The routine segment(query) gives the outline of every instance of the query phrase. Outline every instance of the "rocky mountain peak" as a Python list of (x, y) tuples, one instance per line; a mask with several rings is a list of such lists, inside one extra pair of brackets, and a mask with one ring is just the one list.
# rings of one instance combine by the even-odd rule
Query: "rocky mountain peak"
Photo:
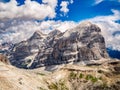
[(101, 30), (97, 25), (96, 25), (88, 21), (85, 21), (81, 23), (74, 29), (77, 31), (85, 33), (90, 33), (91, 34), (93, 32), (99, 32), (100, 34)]
[[(47, 36), (43, 34), (40, 32), (35, 32), (31, 38), (27, 41), (27, 45), (22, 44), (22, 41), (20, 47), (19, 45), (15, 46), (17, 47), (13, 54), (12, 55), (13, 59), (12, 57), (11, 61), (14, 61), (13, 65), (17, 66), (21, 64), (25, 66), (27, 69), (28, 64), (30, 65), (29, 68), (36, 68), (42, 66), (46, 66), (60, 64), (72, 63), (76, 63), (82, 61), (99, 60), (102, 58), (108, 58), (108, 55), (106, 51), (105, 42), (104, 38), (101, 34), (101, 29), (96, 25), (89, 22), (83, 22), (74, 28), (66, 31), (67, 32), (61, 33), (60, 31), (56, 30), (53, 31), (48, 34)], [(19, 57), (19, 61), (20, 62), (16, 61)], [(21, 58), (22, 56), (22, 60)], [(32, 60), (31, 58), (32, 56)]]
[(53, 36), (63, 33), (59, 30), (56, 29), (52, 31), (48, 34), (51, 36)]
[(55, 29), (56, 30), (53, 30), (49, 33), (48, 34), (47, 39), (52, 39), (56, 37), (61, 35), (63, 33), (59, 30)]
[(40, 31), (35, 31), (33, 35), (31, 36), (30, 40), (35, 39), (41, 39), (46, 37), (47, 35), (43, 33)]
[(85, 21), (81, 23), (77, 26), (76, 27), (66, 31), (63, 36), (64, 37), (72, 37), (70, 38), (77, 37), (82, 37), (83, 36), (85, 40), (85, 37), (88, 37), (92, 35), (92, 34), (96, 35), (94, 34), (100, 34), (101, 33), (101, 29), (96, 25), (88, 21)]

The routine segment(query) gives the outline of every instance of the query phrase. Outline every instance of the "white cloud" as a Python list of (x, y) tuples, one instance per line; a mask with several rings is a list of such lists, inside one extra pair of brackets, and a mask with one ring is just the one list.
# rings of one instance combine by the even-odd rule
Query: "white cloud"
[(58, 25), (57, 29), (61, 31), (61, 32), (65, 32), (65, 31), (75, 27), (78, 23), (77, 23), (73, 21), (63, 21), (65, 22), (60, 22)]
[(52, 29), (53, 30), (57, 29), (63, 32), (66, 30), (71, 28), (75, 26), (76, 24), (75, 22), (71, 21), (63, 21), (65, 22), (59, 21), (50, 20), (46, 21), (38, 22), (30, 20), (27, 21), (21, 20), (22, 21), (18, 20), (12, 20), (14, 21), (5, 22), (1, 22), (0, 25), (2, 29), (3, 27), (3, 32), (0, 32), (1, 36), (0, 34), (0, 43), (6, 42), (10, 42), (17, 43), (23, 40), (25, 40), (29, 38), (35, 31), (39, 30), (45, 33), (49, 33)]
[(70, 3), (73, 4), (75, 2), (72, 0), (70, 0)]
[(68, 7), (69, 3), (68, 1), (62, 1), (60, 5), (61, 7), (60, 11), (62, 12), (66, 15), (69, 11)]
[(103, 1), (105, 0), (95, 0), (94, 5), (96, 5), (102, 2)]
[(104, 1), (115, 1), (120, 2), (120, 0), (94, 0), (93, 6), (94, 5), (96, 5)]
[(53, 8), (55, 8), (57, 4), (58, 1), (56, 0), (42, 0), (44, 4), (45, 3), (49, 5)]
[(32, 33), (33, 34), (36, 30), (39, 30), (39, 25), (41, 25), (35, 22), (29, 21), (23, 21), (13, 20), (15, 21), (11, 21), (7, 23), (3, 23), (5, 24), (5, 29), (2, 30), (4, 30), (3, 34), (2, 32), (0, 36), (1, 42), (11, 42), (15, 43), (21, 41), (21, 40), (25, 40), (25, 39), (30, 37)]
[(106, 42), (106, 46), (109, 48), (112, 48), (116, 50), (120, 50), (120, 41), (119, 43), (120, 39), (120, 35), (118, 34), (114, 36), (113, 34), (116, 32), (120, 32), (120, 24), (115, 22), (115, 21), (120, 20), (120, 11), (116, 10), (112, 10), (113, 14), (114, 15), (104, 16), (99, 16), (88, 20), (96, 24), (101, 28), (103, 36), (104, 36)]
[(55, 9), (57, 5), (57, 0), (43, 0), (43, 3), (41, 4), (37, 3), (36, 1), (26, 0), (24, 5), (18, 6), (17, 7), (18, 2), (17, 4), (16, 0), (11, 0), (10, 2), (6, 3), (0, 2), (0, 19), (5, 19), (12, 18), (10, 19), (17, 18), (23, 18), (38, 19), (42, 20), (46, 18), (46, 17), (50, 18), (54, 18), (56, 15)]
[(60, 5), (61, 6), (60, 11), (64, 13), (59, 15), (62, 16), (65, 15), (63, 16), (67, 15), (68, 11), (69, 13), (69, 8), (68, 7), (69, 5), (74, 3), (74, 0), (70, 0), (66, 1), (62, 1)]

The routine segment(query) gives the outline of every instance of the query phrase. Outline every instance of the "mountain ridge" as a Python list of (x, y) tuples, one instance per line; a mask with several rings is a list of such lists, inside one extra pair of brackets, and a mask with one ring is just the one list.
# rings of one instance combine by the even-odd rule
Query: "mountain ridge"
[[(98, 60), (102, 58), (108, 58), (108, 55), (106, 51), (105, 43), (104, 38), (101, 34), (101, 29), (96, 25), (89, 22), (82, 22), (81, 24), (72, 29), (68, 30), (63, 33), (57, 30), (55, 30), (51, 32), (47, 35), (42, 34), (42, 32), (36, 32), (27, 40), (23, 42), (18, 43), (14, 48), (15, 51), (12, 51), (10, 60), (13, 65), (23, 68), (37, 68), (37, 67), (53, 65), (62, 64), (72, 63), (82, 61)], [(29, 65), (30, 63), (30, 67)]]

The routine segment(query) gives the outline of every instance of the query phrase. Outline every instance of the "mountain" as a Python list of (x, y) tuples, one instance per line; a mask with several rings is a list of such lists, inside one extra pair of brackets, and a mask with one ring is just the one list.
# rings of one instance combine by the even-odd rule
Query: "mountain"
[(101, 34), (101, 29), (96, 25), (89, 22), (83, 22), (77, 26), (76, 27), (66, 31), (66, 32), (63, 33), (58, 30), (55, 30), (46, 35), (41, 32), (35, 32), (28, 40), (24, 41), (21, 42), (15, 45), (10, 54), (10, 61), (12, 65), (22, 68), (35, 68), (43, 66), (56, 65), (61, 64), (72, 63), (76, 63), (82, 61), (100, 60), (100, 59), (104, 58), (108, 58), (108, 55), (106, 51), (105, 43), (104, 38)]
[(6, 54), (13, 48), (14, 44), (10, 42), (3, 42), (5, 43), (0, 43), (0, 53), (2, 54)]
[(29, 65), (27, 66), (31, 65), (32, 61), (36, 58), (35, 57), (39, 51), (41, 49), (45, 47), (46, 45), (45, 46), (45, 41), (46, 35), (40, 32), (41, 31), (36, 31), (28, 40), (20, 42), (20, 43), (15, 44), (12, 50), (11, 49), (10, 57), (11, 55), (10, 59), (9, 59), (12, 64), (16, 66), (26, 68), (26, 65)]

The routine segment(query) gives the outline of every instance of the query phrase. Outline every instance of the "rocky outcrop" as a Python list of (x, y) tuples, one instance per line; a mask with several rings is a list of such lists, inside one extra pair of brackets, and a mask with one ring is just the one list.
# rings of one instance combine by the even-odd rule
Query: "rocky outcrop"
[(0, 55), (0, 62), (1, 62), (5, 64), (9, 64), (9, 61), (6, 56), (5, 56), (1, 54)]
[[(60, 31), (56, 30), (55, 30), (51, 32), (47, 35), (45, 35), (40, 32), (35, 32), (31, 38), (26, 41), (21, 42), (15, 45), (15, 46), (12, 52), (14, 52), (10, 55), (12, 56), (11, 61), (13, 65), (24, 67), (28, 68), (36, 68), (36, 67), (52, 65), (59, 64), (74, 62), (84, 61), (95, 60), (99, 60), (102, 58), (108, 58), (108, 55), (106, 51), (105, 43), (104, 38), (101, 34), (101, 29), (97, 26), (96, 25), (89, 22), (84, 22), (72, 29), (65, 31), (67, 32), (61, 33)], [(24, 66), (21, 66), (22, 65)]]

